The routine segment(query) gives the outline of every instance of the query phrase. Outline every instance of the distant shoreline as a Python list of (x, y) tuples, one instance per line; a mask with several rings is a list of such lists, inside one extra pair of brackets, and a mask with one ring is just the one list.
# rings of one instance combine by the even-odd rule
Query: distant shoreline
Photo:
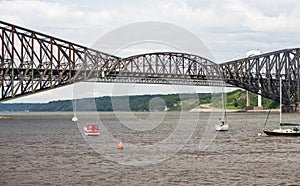
[[(0, 120), (19, 119), (63, 119), (70, 120), (73, 116), (73, 112), (0, 112)], [(226, 110), (227, 113), (265, 113), (269, 112), (269, 110)], [(221, 110), (215, 109), (198, 109), (196, 108), (189, 111), (185, 111), (185, 112), (204, 113), (214, 113), (221, 112)], [(92, 112), (77, 112), (85, 116), (93, 115), (96, 113)], [(279, 110), (271, 110), (272, 113), (279, 113)], [(97, 112), (100, 113), (109, 113), (113, 114), (115, 112)], [(179, 111), (167, 111), (170, 112), (181, 112)], [(150, 113), (148, 112), (139, 112), (142, 113)], [(115, 111), (118, 112), (123, 112), (121, 111)], [(140, 113), (138, 112), (137, 112), (135, 113)]]
[[(241, 110), (235, 109), (237, 110), (226, 110), (227, 113), (241, 113), (239, 112), (248, 113), (265, 113), (269, 112), (269, 109), (253, 110)], [(196, 108), (192, 109), (191, 108), (190, 112), (208, 112), (206, 113), (213, 112), (221, 112), (221, 110), (217, 109), (206, 109), (200, 108), (202, 109)], [(279, 109), (272, 109), (271, 112), (274, 113), (278, 113), (280, 112)]]

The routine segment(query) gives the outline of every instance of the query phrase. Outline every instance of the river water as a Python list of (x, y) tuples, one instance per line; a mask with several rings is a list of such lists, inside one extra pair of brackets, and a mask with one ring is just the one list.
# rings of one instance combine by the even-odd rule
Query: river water
[[(14, 119), (0, 119), (0, 185), (300, 185), (300, 137), (271, 137), (257, 134), (262, 131), (266, 117), (266, 113), (228, 113), (228, 120), (231, 129), (226, 132), (212, 132), (212, 126), (207, 124), (211, 116), (207, 113), (187, 113), (167, 112), (150, 114), (144, 113), (122, 113), (118, 115), (111, 113), (104, 113), (98, 114), (102, 121), (93, 121), (93, 117), (79, 117), (80, 122), (76, 123), (71, 122), (71, 115), (66, 113), (54, 113), (50, 114), (38, 113), (34, 116), (30, 113), (14, 114)], [(94, 137), (87, 137), (82, 134), (82, 125), (89, 122), (101, 123), (100, 136)], [(279, 120), (279, 113), (272, 113), (268, 121), (268, 127), (275, 127)], [(292, 122), (299, 122), (300, 118), (298, 114), (285, 114), (283, 118)], [(123, 150), (117, 150), (118, 141), (124, 141), (125, 146)], [(130, 126), (130, 115), (134, 116), (139, 122), (133, 121), (136, 125)]]

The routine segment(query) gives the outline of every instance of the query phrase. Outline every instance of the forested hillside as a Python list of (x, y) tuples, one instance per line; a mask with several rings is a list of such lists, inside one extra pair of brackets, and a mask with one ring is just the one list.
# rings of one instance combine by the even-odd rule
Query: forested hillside
[[(109, 97), (109, 96), (94, 98), (87, 98), (76, 100), (77, 111), (131, 111), (169, 111), (190, 110), (194, 108), (201, 108), (201, 105), (208, 104), (215, 107), (220, 107), (221, 103), (220, 94), (214, 102), (214, 104), (211, 104), (215, 95), (208, 93), (200, 93), (198, 94), (180, 94), (158, 95), (149, 95), (127, 96)], [(0, 112), (10, 111), (8, 112), (28, 111), (35, 112), (73, 111), (73, 105), (72, 100), (60, 100), (58, 101), (54, 101), (47, 103), (0, 103)], [(236, 90), (226, 94), (226, 109), (245, 109), (246, 105), (246, 95), (244, 90)], [(278, 107), (278, 103), (274, 102), (271, 100), (264, 98), (262, 100), (264, 108), (268, 108), (271, 104), (272, 107)], [(251, 105), (257, 105), (257, 94), (251, 94)]]

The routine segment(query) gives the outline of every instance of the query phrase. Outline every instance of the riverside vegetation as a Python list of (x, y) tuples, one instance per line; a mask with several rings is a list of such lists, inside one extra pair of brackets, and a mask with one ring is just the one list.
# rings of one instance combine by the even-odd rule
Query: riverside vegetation
[[(209, 93), (200, 93), (198, 94), (184, 94), (154, 95), (147, 95), (123, 96), (111, 97), (107, 96), (95, 98), (85, 98), (76, 100), (77, 107), (77, 111), (94, 111), (96, 107), (98, 111), (147, 111), (153, 110), (158, 111), (176, 111), (183, 110), (187, 111), (196, 108), (204, 108), (203, 105), (214, 107), (221, 107), (221, 96), (215, 96)], [(68, 112), (73, 110), (72, 100), (59, 100), (57, 101), (53, 101), (46, 103), (0, 103), (0, 112), (17, 112), (21, 111), (42, 112), (55, 112), (59, 111)], [(244, 90), (239, 89), (226, 94), (226, 109), (237, 109), (242, 110), (246, 108), (246, 94)], [(275, 108), (279, 108), (279, 103), (266, 98), (262, 98), (262, 104), (265, 109), (270, 107)], [(252, 93), (251, 94), (251, 105), (257, 105), (257, 95)]]

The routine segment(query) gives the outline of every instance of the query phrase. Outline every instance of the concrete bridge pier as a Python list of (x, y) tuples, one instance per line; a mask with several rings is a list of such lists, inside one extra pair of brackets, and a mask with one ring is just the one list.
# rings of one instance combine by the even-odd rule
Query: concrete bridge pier
[[(249, 91), (246, 91), (246, 110), (251, 110), (254, 108), (251, 106), (251, 102), (250, 93)], [(262, 102), (262, 97), (259, 93), (258, 98), (257, 107), (256, 107), (253, 109), (261, 110), (263, 109)]]
[[(262, 54), (261, 50), (257, 49), (258, 50), (253, 50), (247, 51), (246, 56), (247, 58), (253, 56), (259, 55)], [(258, 99), (257, 107), (255, 109), (261, 110), (262, 108), (263, 110), (262, 103), (262, 96), (259, 94), (261, 94), (261, 90), (259, 90)], [(246, 109), (253, 108), (250, 105), (251, 100), (250, 99), (250, 92), (248, 91), (246, 91)], [(261, 87), (261, 85), (259, 82), (259, 87)]]
[(258, 95), (258, 109), (262, 109), (263, 108), (262, 105), (262, 96), (260, 95)]
[(250, 105), (251, 101), (250, 97), (250, 93), (247, 89), (246, 94), (246, 107), (249, 108), (251, 104)]
[[(263, 109), (262, 102), (261, 90), (259, 90), (258, 95), (258, 99), (257, 108), (258, 110), (262, 110)], [(259, 84), (259, 87), (261, 87), (261, 84)]]

